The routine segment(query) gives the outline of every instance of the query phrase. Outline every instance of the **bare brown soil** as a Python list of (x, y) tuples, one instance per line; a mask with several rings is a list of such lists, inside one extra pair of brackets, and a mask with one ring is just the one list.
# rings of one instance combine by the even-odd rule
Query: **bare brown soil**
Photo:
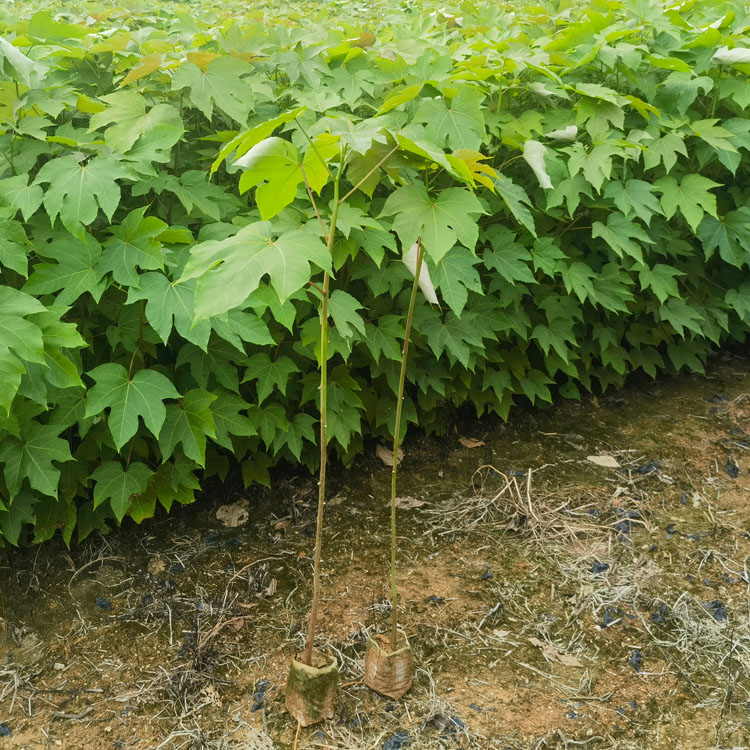
[[(448, 438), (407, 442), (400, 475), (400, 536), (400, 619), (415, 649), (415, 687), (399, 702), (380, 697), (361, 684), (367, 634), (388, 628), (387, 505), (390, 471), (371, 452), (335, 478), (328, 506), (323, 606), (318, 647), (336, 654), (343, 664), (336, 719), (299, 732), (298, 748), (370, 749), (486, 748), (491, 750), (557, 748), (744, 748), (750, 742), (750, 361), (726, 356), (713, 363), (710, 376), (669, 379), (514, 417), (508, 425), (468, 424)], [(69, 552), (57, 543), (9, 553), (0, 569), (0, 722), (13, 736), (0, 736), (0, 748), (227, 748), (291, 750), (297, 728), (283, 710), (283, 688), (291, 656), (303, 644), (309, 592), (316, 487), (312, 479), (281, 480), (271, 493), (217, 487), (200, 503), (146, 524), (94, 539)], [(233, 528), (230, 504), (246, 498), (249, 520)], [(589, 461), (587, 456), (613, 457), (620, 467), (608, 468)]]

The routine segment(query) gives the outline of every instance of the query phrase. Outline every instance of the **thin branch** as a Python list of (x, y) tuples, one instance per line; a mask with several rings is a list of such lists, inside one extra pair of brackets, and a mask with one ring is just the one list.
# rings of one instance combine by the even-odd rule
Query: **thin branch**
[(376, 164), (345, 196), (338, 201), (342, 203), (364, 183), (378, 168), (398, 150), (399, 146), (397, 144), (393, 149)]

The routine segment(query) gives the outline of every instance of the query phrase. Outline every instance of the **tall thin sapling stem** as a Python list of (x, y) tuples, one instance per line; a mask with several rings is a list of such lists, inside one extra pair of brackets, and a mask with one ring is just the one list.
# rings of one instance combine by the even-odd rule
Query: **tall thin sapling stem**
[[(326, 271), (324, 278), (321, 307), (320, 373), (320, 461), (319, 486), (316, 526), (316, 536), (314, 558), (313, 596), (305, 651), (302, 661), (309, 666), (312, 665), (312, 658), (320, 600), (320, 576), (323, 522), (325, 500), (327, 457), (327, 356), (328, 334), (328, 308), (330, 277)], [(339, 205), (340, 176), (343, 166), (343, 156), (334, 180), (334, 193), (330, 223), (327, 235), (327, 249), (332, 255)], [(300, 164), (311, 201), (319, 218), (318, 210), (303, 169)]]
[(419, 286), (419, 280), (423, 257), (423, 249), (420, 237), (417, 243), (417, 258), (406, 321), (400, 371), (396, 410), (395, 421), (393, 451), (393, 465), (391, 481), (391, 557), (390, 566), (392, 609), (390, 646), (392, 651), (397, 650), (398, 622), (398, 607), (396, 573), (397, 534), (396, 513), (396, 502), (398, 458), (402, 409), (410, 334), (416, 299)]

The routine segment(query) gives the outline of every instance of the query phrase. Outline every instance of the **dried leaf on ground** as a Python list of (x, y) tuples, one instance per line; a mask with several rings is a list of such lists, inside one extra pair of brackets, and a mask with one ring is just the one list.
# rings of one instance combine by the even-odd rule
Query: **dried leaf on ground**
[(411, 509), (418, 508), (426, 504), (425, 502), (417, 499), (413, 497), (408, 496), (406, 497), (400, 497), (396, 498), (395, 503), (397, 508), (402, 509)]
[(579, 667), (584, 667), (583, 663), (576, 657), (559, 650), (550, 644), (533, 637), (527, 638), (531, 644), (540, 648), (544, 656), (548, 661), (562, 664), (566, 666)]
[(162, 573), (166, 570), (166, 562), (162, 556), (157, 553), (157, 554), (152, 557), (148, 564), (147, 569), (152, 576), (156, 576)]
[(587, 460), (593, 464), (607, 468), (619, 468), (620, 466), (619, 462), (613, 457), (608, 455), (593, 455), (587, 457)]
[(225, 526), (231, 528), (237, 527), (243, 525), (249, 519), (248, 504), (247, 499), (242, 499), (237, 502), (219, 507), (216, 512), (216, 518)]
[(476, 448), (484, 446), (486, 444), (483, 440), (465, 437), (461, 436), (458, 441), (461, 445), (467, 448)]
[[(375, 451), (377, 457), (387, 466), (393, 466), (393, 451), (381, 444), (378, 444)], [(403, 449), (399, 448), (398, 454), (399, 465), (403, 459), (404, 454)]]

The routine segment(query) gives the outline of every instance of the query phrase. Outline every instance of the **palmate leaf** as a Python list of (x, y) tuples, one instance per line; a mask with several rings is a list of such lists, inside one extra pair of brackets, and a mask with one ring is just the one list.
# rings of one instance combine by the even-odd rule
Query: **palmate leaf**
[(22, 224), (18, 221), (0, 219), (0, 265), (13, 270), (25, 278), (28, 274), (28, 260), (27, 255), (29, 244)]
[(184, 394), (179, 404), (169, 404), (166, 408), (166, 417), (159, 434), (159, 444), (164, 460), (172, 456), (177, 445), (181, 444), (184, 455), (201, 466), (205, 465), (206, 438), (215, 436), (213, 413), (211, 407), (217, 396), (201, 389), (192, 389)]
[(58, 437), (62, 429), (57, 425), (45, 425), (32, 421), (22, 433), (21, 437), (9, 436), (0, 444), (0, 462), (5, 463), (4, 472), (5, 481), (11, 500), (18, 494), (26, 478), (30, 487), (48, 496), (57, 497), (60, 471), (52, 461), (63, 462), (73, 460), (69, 447), (68, 442)]
[(42, 188), (36, 184), (28, 184), (29, 174), (21, 174), (0, 180), (0, 201), (14, 209), (21, 211), (24, 221), (28, 220), (42, 204), (43, 194)]
[(40, 313), (44, 313), (48, 310), (37, 300), (31, 296), (8, 286), (0, 285), (0, 385), (3, 389), (0, 403), (9, 414), (11, 404), (21, 382), (21, 376), (26, 372), (25, 361), (45, 365), (45, 353), (43, 336), (40, 327), (25, 317)]
[(282, 303), (310, 280), (312, 273), (310, 264), (314, 263), (320, 269), (330, 271), (330, 255), (315, 229), (307, 226), (283, 232), (277, 236), (269, 222), (257, 222), (245, 226), (234, 235), (224, 240), (203, 242), (192, 247), (181, 281), (198, 278), (195, 302), (196, 319), (202, 319), (242, 306), (267, 273), (271, 283)]
[(638, 268), (638, 273), (641, 289), (645, 291), (650, 288), (661, 304), (669, 297), (679, 297), (679, 292), (676, 277), (685, 276), (685, 272), (668, 265), (661, 263), (657, 263), (651, 268), (645, 266)]
[(441, 260), (437, 265), (435, 282), (444, 300), (455, 314), (460, 317), (467, 303), (469, 290), (482, 295), (482, 288), (480, 276), (474, 266), (481, 261), (472, 252), (464, 248), (458, 246), (451, 249)]
[(643, 262), (643, 256), (641, 243), (651, 244), (655, 243), (639, 224), (626, 218), (622, 213), (614, 212), (608, 215), (606, 225), (601, 222), (593, 222), (591, 234), (594, 238), (601, 237), (607, 244), (620, 258), (627, 256), (634, 258), (637, 262)]
[(718, 248), (720, 257), (726, 262), (739, 268), (746, 264), (750, 266), (750, 208), (743, 206), (737, 210), (729, 212), (722, 217), (704, 216), (698, 228), (697, 235), (703, 245), (706, 260), (710, 259)]
[(192, 62), (184, 62), (174, 75), (172, 82), (172, 90), (176, 91), (185, 88), (189, 89), (190, 101), (210, 120), (215, 106), (244, 126), (255, 99), (254, 89), (242, 76), (253, 72), (252, 66), (237, 57), (225, 55), (211, 60), (204, 70)]
[(211, 333), (211, 322), (207, 320), (195, 321), (194, 308), (195, 291), (197, 283), (195, 279), (174, 282), (169, 280), (163, 273), (151, 272), (139, 276), (139, 288), (130, 287), (127, 300), (127, 304), (146, 299), (145, 311), (146, 319), (166, 345), (173, 326), (182, 337), (205, 350)]
[(105, 143), (116, 152), (126, 155), (141, 136), (166, 125), (175, 130), (173, 144), (185, 131), (178, 109), (166, 103), (158, 104), (146, 112), (147, 100), (136, 90), (124, 90), (99, 97), (108, 105), (101, 111), (92, 115), (89, 124), (89, 132), (108, 125), (104, 133)]
[(43, 251), (45, 256), (55, 259), (58, 263), (37, 263), (31, 276), (25, 285), (23, 290), (37, 295), (57, 293), (56, 302), (62, 305), (71, 304), (88, 291), (95, 302), (99, 301), (108, 284), (103, 278), (107, 272), (99, 267), (102, 249), (98, 241), (90, 233), (84, 232), (79, 236), (74, 236), (66, 232), (60, 232), (50, 244), (44, 246)]
[(120, 162), (110, 157), (98, 156), (85, 163), (81, 163), (72, 155), (55, 158), (45, 163), (39, 171), (33, 184), (49, 184), (42, 200), (53, 225), (58, 215), (69, 232), (78, 237), (83, 237), (84, 227), (94, 221), (100, 208), (110, 220), (120, 201), (120, 189), (116, 180), (129, 174), (127, 168)]
[(398, 235), (403, 247), (411, 247), (421, 236), (423, 247), (436, 264), (458, 241), (470, 250), (474, 250), (478, 235), (477, 217), (486, 211), (473, 193), (460, 188), (450, 188), (441, 192), (437, 197), (431, 197), (423, 185), (415, 184), (399, 188), (388, 196), (382, 212), (385, 216), (394, 215), (393, 228)]
[(299, 367), (288, 357), (282, 356), (272, 361), (267, 353), (257, 353), (248, 360), (244, 377), (242, 382), (257, 381), (257, 388), (258, 404), (262, 403), (276, 387), (285, 396), (289, 378), (292, 373), (299, 371)]
[(485, 93), (469, 85), (460, 85), (455, 95), (449, 100), (438, 98), (421, 101), (414, 118), (416, 122), (424, 123), (426, 136), (439, 147), (443, 148), (446, 143), (451, 150), (462, 149), (478, 149), (485, 134), (484, 121), (481, 104), (485, 97)]
[(495, 179), (495, 186), (497, 194), (501, 197), (506, 206), (518, 223), (525, 227), (534, 237), (537, 237), (534, 219), (532, 214), (529, 208), (532, 204), (525, 190), (520, 186), (515, 184), (511, 179), (504, 175), (500, 174)]
[(530, 267), (531, 254), (529, 250), (517, 242), (515, 233), (510, 230), (502, 224), (494, 224), (485, 230), (484, 235), (490, 241), (491, 249), (485, 249), (482, 254), (482, 261), (486, 267), (497, 272), (503, 279), (513, 285), (517, 282), (535, 283), (535, 278)]
[(656, 180), (654, 184), (655, 189), (661, 193), (661, 203), (665, 218), (670, 219), (679, 209), (693, 232), (696, 231), (705, 213), (717, 217), (716, 196), (708, 191), (721, 185), (699, 174), (688, 174), (678, 183), (674, 177), (668, 176)]
[(377, 364), (382, 356), (394, 361), (401, 361), (401, 347), (398, 343), (403, 340), (404, 332), (404, 325), (400, 316), (392, 315), (384, 315), (379, 318), (376, 325), (371, 323), (365, 323), (365, 333), (363, 340)]
[(110, 408), (108, 424), (117, 451), (137, 432), (139, 415), (154, 436), (158, 436), (165, 420), (166, 410), (163, 402), (167, 399), (178, 398), (180, 395), (166, 376), (154, 370), (145, 369), (138, 371), (131, 379), (123, 366), (115, 363), (110, 363), (98, 366), (86, 374), (97, 383), (89, 390), (85, 416), (89, 417), (99, 414), (106, 408)]
[(265, 139), (255, 145), (234, 163), (244, 170), (239, 182), (240, 193), (244, 193), (252, 187), (256, 187), (255, 197), (261, 216), (265, 220), (271, 219), (294, 200), (298, 187), (304, 180), (303, 173), (299, 165), (298, 155), (296, 147), (288, 141), (274, 136)]
[(211, 405), (216, 442), (229, 450), (233, 450), (232, 435), (249, 437), (257, 434), (256, 426), (246, 413), (251, 405), (235, 394), (218, 389), (218, 397)]
[(336, 288), (330, 296), (328, 309), (337, 330), (344, 338), (353, 338), (358, 334), (363, 337), (365, 331), (365, 323), (358, 311), (363, 307), (354, 296)]
[(473, 347), (483, 348), (481, 335), (474, 324), (471, 315), (467, 314), (460, 318), (450, 311), (443, 321), (439, 316), (431, 317), (422, 324), (420, 329), (427, 337), (428, 344), (437, 359), (444, 352), (452, 362), (459, 361), (465, 367), (470, 369), (470, 363)]
[(133, 462), (125, 470), (119, 461), (108, 461), (100, 464), (89, 477), (95, 481), (93, 507), (95, 509), (107, 500), (118, 523), (122, 521), (130, 506), (132, 497), (146, 492), (149, 480), (154, 472), (141, 462)]
[(43, 516), (45, 509), (54, 509), (59, 503), (54, 501), (38, 502), (32, 493), (24, 490), (15, 497), (6, 510), (0, 501), (0, 532), (3, 538), (13, 545), (17, 546), (23, 526), (29, 524), (35, 524), (35, 544), (37, 541), (36, 530), (43, 519), (40, 515), (40, 510)]
[(299, 411), (283, 430), (277, 433), (273, 443), (276, 454), (283, 447), (287, 447), (294, 457), (299, 461), (300, 459), (304, 441), (306, 440), (311, 443), (316, 443), (316, 436), (314, 426), (318, 421), (312, 416)]
[(615, 180), (608, 183), (605, 188), (604, 193), (605, 197), (609, 198), (626, 218), (633, 214), (642, 220), (648, 226), (653, 215), (662, 213), (658, 198), (653, 194), (654, 188), (650, 183), (637, 179), (629, 179), (625, 183)]
[(152, 270), (163, 268), (164, 259), (161, 244), (157, 238), (161, 234), (168, 228), (167, 224), (156, 217), (145, 217), (146, 206), (132, 211), (123, 219), (120, 225), (112, 226), (108, 231), (113, 235), (104, 245), (102, 256), (97, 270), (103, 273), (112, 272), (114, 279), (120, 284), (131, 287), (138, 286), (139, 280), (137, 269)]
[(537, 325), (531, 333), (531, 338), (536, 339), (546, 356), (552, 347), (564, 361), (568, 362), (570, 348), (568, 342), (574, 346), (576, 345), (576, 340), (573, 331), (573, 319), (559, 316), (553, 316), (546, 325), (542, 324)]

